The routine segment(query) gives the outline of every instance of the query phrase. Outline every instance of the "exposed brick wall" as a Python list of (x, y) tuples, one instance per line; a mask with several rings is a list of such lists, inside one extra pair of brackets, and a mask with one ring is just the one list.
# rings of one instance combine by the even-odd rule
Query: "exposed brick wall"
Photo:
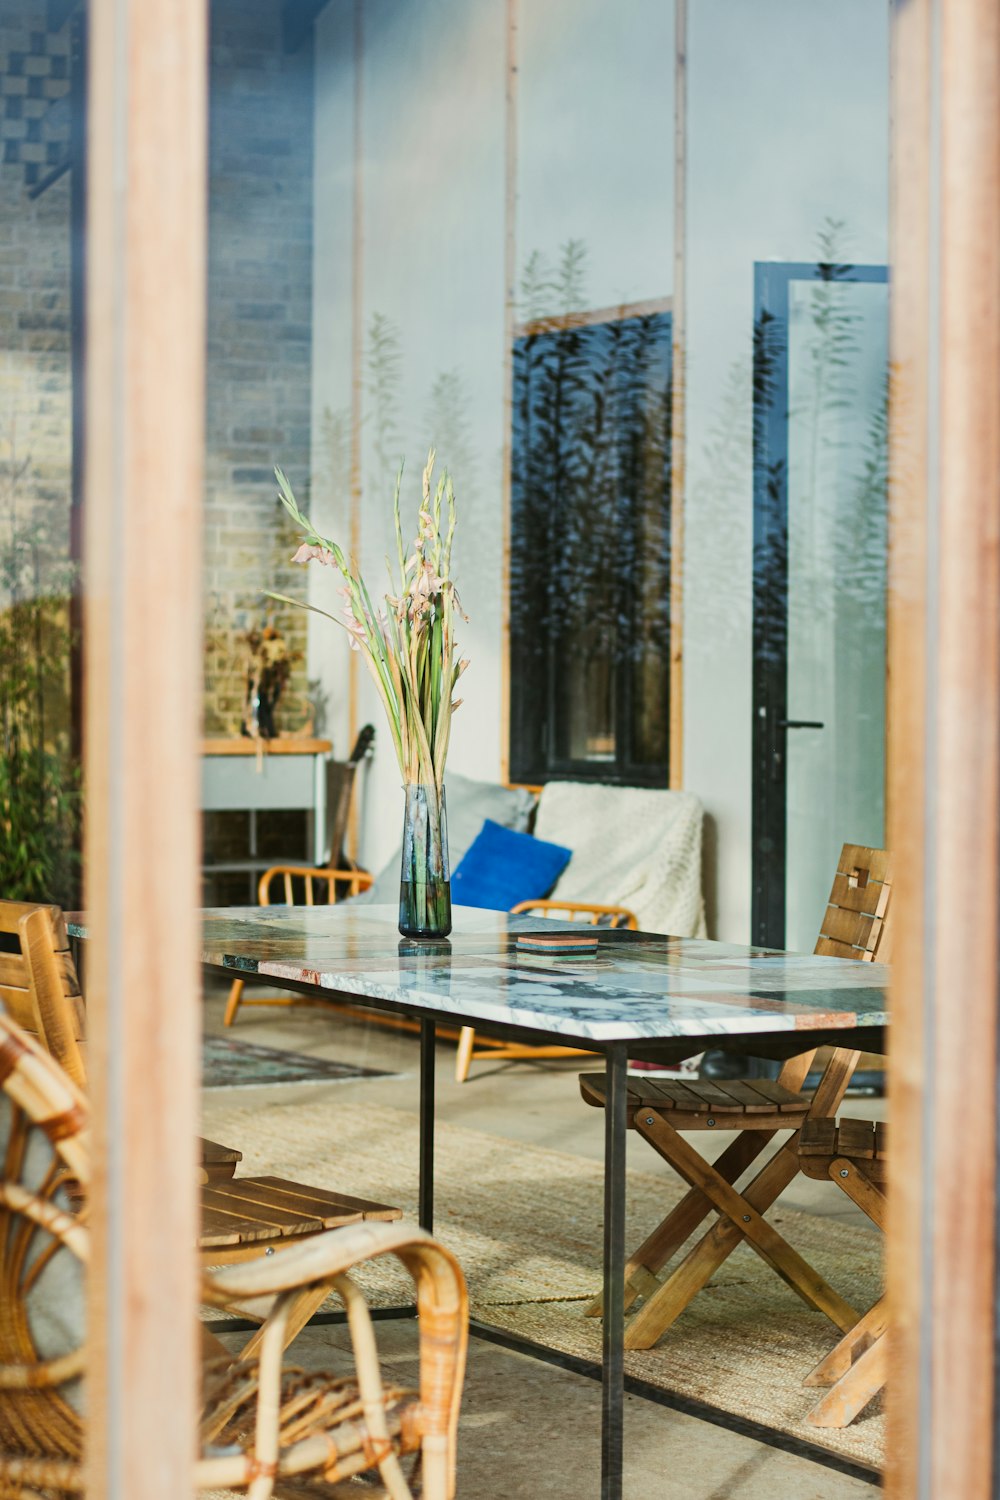
[[(274, 464), (283, 466), (299, 494), (307, 484), (310, 444), (313, 109), (311, 48), (287, 57), (282, 46), (280, 0), (216, 0), (212, 7), (208, 309), (207, 488), (205, 512), (206, 666), (205, 714), (207, 731), (219, 733), (238, 727), (243, 689), (237, 636), (264, 616), (263, 587), (305, 598), (304, 570), (289, 565), (293, 542), (275, 501)], [(302, 660), (296, 665), (290, 690), (301, 694), (305, 686), (305, 615), (299, 611), (278, 609), (274, 619)], [(279, 728), (296, 726), (290, 701), (283, 720), (279, 707)]]
[[(281, 0), (213, 0), (211, 42), (206, 499), (205, 504), (206, 730), (213, 734), (237, 728), (244, 689), (238, 635), (263, 617), (262, 588), (305, 597), (304, 571), (288, 564), (293, 542), (276, 506), (272, 466), (281, 463), (299, 491), (306, 491), (310, 445), (312, 197), (312, 53), (308, 47), (289, 57), (282, 46)], [(0, 419), (0, 507), (7, 516), (12, 460), (32, 460), (16, 491), (20, 520), (47, 519), (53, 556), (67, 556), (71, 457), (69, 176), (64, 176), (33, 201), (28, 192), (64, 153), (68, 142), (69, 26), (48, 33), (45, 0), (6, 0), (0, 10)], [(305, 617), (299, 611), (277, 611), (274, 619), (303, 660), (295, 666), (291, 690), (301, 694), (305, 686)], [(289, 703), (284, 724), (293, 727), (297, 715)]]
[(46, 30), (46, 0), (20, 0), (0, 6), (0, 269), (0, 526), (8, 537), (13, 523), (44, 535), (42, 586), (64, 586), (70, 489), (69, 180), (65, 176), (34, 201), (28, 191), (66, 150), (68, 123), (64, 98), (68, 89), (69, 27), (51, 37)]

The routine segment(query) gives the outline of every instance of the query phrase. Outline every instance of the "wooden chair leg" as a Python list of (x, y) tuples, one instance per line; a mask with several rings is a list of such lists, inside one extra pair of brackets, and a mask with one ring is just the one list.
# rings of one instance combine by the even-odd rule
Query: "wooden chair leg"
[(814, 1426), (829, 1428), (842, 1428), (848, 1426), (886, 1384), (888, 1359), (887, 1336), (883, 1335), (861, 1353), (850, 1368), (822, 1398), (808, 1414), (807, 1419)]
[[(298, 1296), (289, 1314), (285, 1331), (284, 1348), (288, 1348), (293, 1341), (326, 1300), (330, 1292), (329, 1286), (325, 1284), (309, 1293), (303, 1292)], [(263, 1337), (263, 1326), (252, 1334), (238, 1356), (242, 1360), (248, 1360), (258, 1356)], [(266, 1315), (266, 1311), (262, 1312), (252, 1307), (245, 1310), (250, 1316)]]
[[(743, 1235), (727, 1218), (718, 1220), (671, 1274), (637, 1312), (625, 1330), (625, 1348), (640, 1349), (651, 1347), (681, 1314), (693, 1298), (707, 1283), (741, 1241)], [(742, 1195), (759, 1211), (769, 1207), (796, 1175), (799, 1169), (794, 1136), (791, 1143), (780, 1150), (767, 1162)]]
[(769, 1199), (758, 1208), (747, 1195), (742, 1195), (657, 1111), (640, 1110), (636, 1115), (636, 1129), (691, 1186), (699, 1188), (751, 1246), (807, 1304), (824, 1313), (844, 1332), (858, 1322), (858, 1315), (793, 1248), (762, 1215), (774, 1199)]
[[(709, 1211), (709, 1207), (695, 1217), (695, 1207), (709, 1198), (696, 1186), (662, 1222), (627, 1263), (626, 1308), (642, 1294), (647, 1300), (625, 1330), (626, 1349), (650, 1348), (705, 1285), (744, 1236), (726, 1217), (718, 1221), (665, 1281), (653, 1288), (650, 1273), (660, 1269)], [(798, 1174), (797, 1131), (760, 1171), (743, 1195), (751, 1208), (763, 1213)], [(810, 1115), (836, 1115), (861, 1053), (838, 1050), (830, 1058), (813, 1098)], [(750, 1142), (765, 1135), (769, 1138), (777, 1132), (750, 1132), (743, 1131), (715, 1163), (716, 1174), (732, 1184), (744, 1167), (729, 1175), (728, 1165), (742, 1148), (747, 1150), (747, 1167), (763, 1148)], [(786, 1088), (800, 1089), (814, 1054), (810, 1052), (785, 1062), (779, 1080)], [(826, 1288), (841, 1319), (850, 1309), (830, 1288)], [(847, 1322), (832, 1319), (844, 1330), (857, 1318), (852, 1312)], [(690, 1215), (690, 1226), (681, 1237), (677, 1233)], [(587, 1308), (595, 1314), (601, 1309), (599, 1300)], [(746, 1148), (739, 1144), (749, 1137)]]
[[(640, 1246), (625, 1266), (624, 1308), (628, 1311), (639, 1296), (651, 1297), (659, 1287), (658, 1274), (684, 1242), (712, 1210), (714, 1205), (699, 1189), (692, 1188)], [(715, 1169), (732, 1183), (756, 1158), (777, 1132), (743, 1130), (715, 1161)], [(784, 1062), (778, 1082), (794, 1091), (800, 1090), (816, 1052), (812, 1050)], [(603, 1316), (603, 1291), (585, 1308), (585, 1316), (598, 1317)]]
[(224, 1025), (229, 1028), (234, 1022), (242, 999), (244, 984), (243, 980), (237, 979), (232, 983), (227, 1001), (224, 1017)]
[[(642, 1244), (627, 1263), (625, 1275), (625, 1310), (629, 1309), (639, 1295), (652, 1296), (658, 1288), (657, 1274), (713, 1209), (712, 1201), (698, 1188), (692, 1188)], [(714, 1169), (732, 1184), (771, 1141), (777, 1132), (745, 1130), (727, 1146), (714, 1163)], [(586, 1315), (600, 1317), (603, 1312), (603, 1292), (586, 1308)]]
[(805, 1386), (831, 1387), (847, 1372), (858, 1357), (885, 1333), (888, 1321), (885, 1297), (879, 1299), (861, 1319), (816, 1366), (804, 1380)]
[(473, 1027), (462, 1027), (456, 1057), (456, 1065), (455, 1074), (456, 1082), (462, 1083), (467, 1080), (470, 1068), (475, 1039), (475, 1031)]

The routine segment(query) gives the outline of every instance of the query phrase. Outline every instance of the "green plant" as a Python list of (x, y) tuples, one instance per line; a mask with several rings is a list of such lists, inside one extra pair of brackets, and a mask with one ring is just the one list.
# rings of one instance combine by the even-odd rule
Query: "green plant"
[(71, 641), (69, 603), (72, 569), (62, 561), (51, 528), (34, 516), (18, 525), (18, 491), (30, 464), (10, 462), (5, 467), (6, 526), (0, 548), (0, 895), (8, 899), (53, 901), (68, 907), (78, 903), (80, 799), (79, 771), (70, 754), (68, 665)]

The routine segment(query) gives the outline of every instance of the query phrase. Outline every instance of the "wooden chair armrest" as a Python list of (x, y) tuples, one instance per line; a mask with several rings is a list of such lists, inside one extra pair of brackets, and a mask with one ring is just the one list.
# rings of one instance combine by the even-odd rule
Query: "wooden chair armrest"
[(454, 1259), (425, 1231), (405, 1222), (388, 1223), (367, 1221), (311, 1236), (297, 1244), (277, 1249), (275, 1255), (203, 1272), (203, 1299), (214, 1304), (223, 1305), (239, 1300), (270, 1296), (320, 1282), (345, 1273), (365, 1261), (380, 1255), (435, 1251), (449, 1260)]

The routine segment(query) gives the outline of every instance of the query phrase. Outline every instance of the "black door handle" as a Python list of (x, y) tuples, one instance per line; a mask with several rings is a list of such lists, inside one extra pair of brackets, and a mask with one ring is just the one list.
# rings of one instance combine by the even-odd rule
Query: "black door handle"
[(777, 727), (780, 729), (823, 729), (825, 726), (824, 722), (814, 721), (780, 720)]

